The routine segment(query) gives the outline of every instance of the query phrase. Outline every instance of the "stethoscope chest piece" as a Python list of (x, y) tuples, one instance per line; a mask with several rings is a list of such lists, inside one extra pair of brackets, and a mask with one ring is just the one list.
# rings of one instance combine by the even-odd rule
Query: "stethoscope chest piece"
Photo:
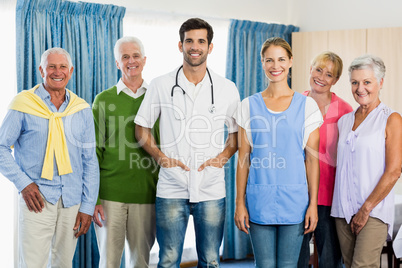
[(216, 109), (215, 105), (211, 105), (209, 108), (209, 112), (212, 114), (215, 114), (216, 113)]

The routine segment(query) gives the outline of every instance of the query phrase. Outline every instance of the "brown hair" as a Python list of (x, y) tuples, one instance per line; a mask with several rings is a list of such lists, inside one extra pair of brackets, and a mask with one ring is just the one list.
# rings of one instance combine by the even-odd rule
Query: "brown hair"
[(184, 40), (184, 36), (186, 31), (187, 32), (191, 30), (206, 29), (207, 31), (207, 35), (208, 45), (210, 45), (212, 41), (214, 32), (210, 24), (204, 20), (203, 20), (199, 18), (190, 18), (182, 24), (179, 30), (180, 40), (183, 44)]
[(286, 51), (289, 58), (289, 59), (293, 57), (292, 52), (290, 45), (283, 39), (279, 37), (272, 37), (268, 39), (267, 39), (262, 46), (261, 51), (261, 57), (263, 60), (265, 51), (271, 46), (277, 46), (282, 47)]

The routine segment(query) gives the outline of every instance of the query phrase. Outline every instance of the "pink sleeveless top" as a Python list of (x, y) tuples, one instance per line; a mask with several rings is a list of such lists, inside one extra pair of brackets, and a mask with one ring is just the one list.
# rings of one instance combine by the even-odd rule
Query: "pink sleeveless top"
[[(334, 93), (332, 92), (331, 101), (326, 114), (324, 117), (324, 121), (319, 130), (320, 136), (319, 151), (320, 178), (318, 196), (318, 205), (327, 206), (331, 206), (333, 197), (334, 185), (336, 169), (336, 156), (338, 136), (338, 131), (337, 122), (342, 116), (353, 111), (352, 107), (345, 101), (339, 97)], [(304, 91), (303, 95), (308, 95), (309, 91)]]

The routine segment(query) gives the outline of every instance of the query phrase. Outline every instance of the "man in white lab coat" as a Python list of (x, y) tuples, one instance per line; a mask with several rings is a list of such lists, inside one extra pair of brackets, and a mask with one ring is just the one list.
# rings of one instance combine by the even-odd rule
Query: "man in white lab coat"
[[(225, 212), (225, 186), (223, 166), (237, 150), (237, 126), (233, 116), (240, 100), (238, 91), (234, 83), (216, 74), (207, 68), (207, 58), (213, 48), (212, 40), (213, 36), (213, 29), (206, 21), (196, 18), (192, 18), (183, 23), (179, 31), (180, 35), (179, 49), (183, 55), (183, 65), (172, 72), (157, 78), (152, 81), (135, 119), (137, 139), (143, 147), (161, 166), (157, 188), (156, 211), (157, 238), (160, 248), (158, 267), (179, 267), (189, 215), (193, 214), (198, 256), (198, 267), (219, 267), (219, 249), (223, 235)], [(151, 134), (151, 129), (158, 118), (160, 119), (160, 150), (156, 145)], [(224, 129), (226, 124), (229, 135), (224, 143)]]

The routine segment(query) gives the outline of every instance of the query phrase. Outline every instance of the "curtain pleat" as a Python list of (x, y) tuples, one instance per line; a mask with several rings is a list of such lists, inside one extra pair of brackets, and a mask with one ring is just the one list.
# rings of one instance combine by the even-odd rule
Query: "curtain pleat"
[[(261, 47), (265, 40), (271, 37), (280, 37), (284, 39), (291, 45), (291, 36), (292, 32), (298, 32), (300, 28), (290, 25), (271, 24), (242, 20), (231, 20), (228, 37), (228, 44), (226, 68), (226, 78), (234, 82), (237, 86), (242, 100), (246, 97), (263, 90), (267, 87), (267, 83), (264, 72), (262, 68), (260, 54)], [(226, 218), (223, 259), (241, 259), (246, 258), (248, 254), (252, 254), (252, 248), (248, 236), (238, 230), (234, 223), (235, 202), (236, 192), (236, 182), (235, 178), (237, 159), (237, 154), (231, 158), (227, 166), (225, 175), (227, 199)]]
[[(113, 50), (115, 42), (123, 35), (123, 19), (126, 9), (120, 6), (80, 2), (74, 2), (59, 0), (18, 0), (16, 7), (16, 31), (17, 83), (18, 92), (30, 88), (43, 81), (39, 71), (40, 58), (44, 51), (52, 47), (61, 47), (70, 53), (74, 67), (74, 72), (66, 88), (74, 92), (91, 104), (98, 93), (116, 84), (119, 78), (119, 74), (115, 64)], [(79, 238), (73, 262), (73, 268), (98, 267), (99, 255), (94, 228), (92, 224), (87, 234)], [(121, 268), (125, 266), (123, 261)]]

